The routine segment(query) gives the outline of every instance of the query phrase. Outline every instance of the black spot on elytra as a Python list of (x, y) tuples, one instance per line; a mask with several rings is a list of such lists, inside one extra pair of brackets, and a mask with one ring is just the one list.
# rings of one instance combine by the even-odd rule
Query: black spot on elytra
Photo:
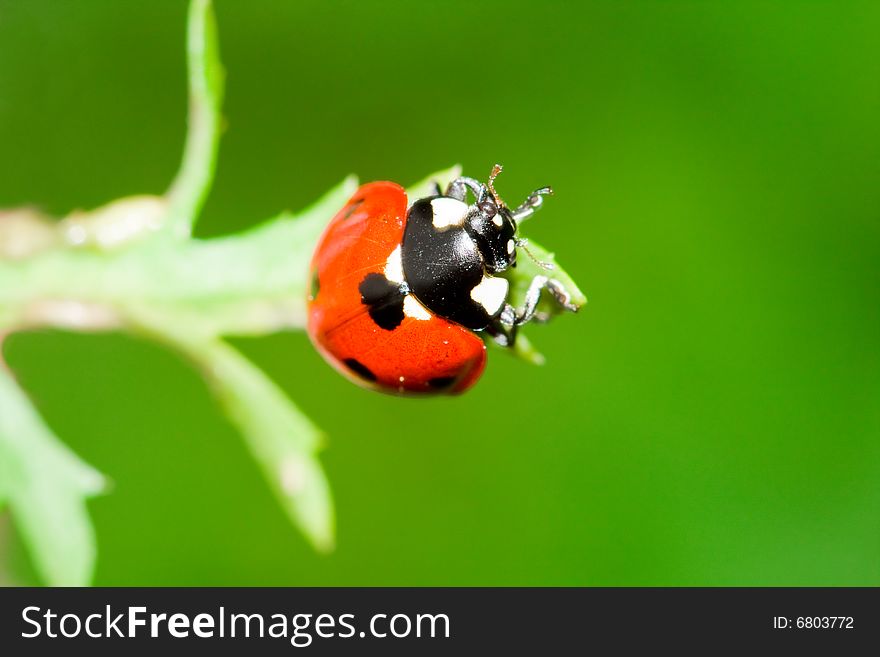
[(376, 381), (377, 379), (376, 375), (366, 366), (356, 359), (352, 358), (348, 358), (343, 361), (346, 366), (361, 377), (369, 381)]
[(456, 378), (451, 376), (446, 377), (436, 377), (428, 380), (428, 384), (431, 388), (438, 389), (444, 389), (449, 387), (455, 382)]
[(399, 284), (389, 281), (383, 274), (372, 273), (367, 275), (359, 285), (362, 303), (368, 306), (369, 315), (380, 328), (387, 330), (392, 330), (401, 324), (404, 318), (403, 302), (405, 296)]
[(310, 281), (310, 298), (313, 300), (317, 298), (320, 288), (320, 283), (317, 268), (312, 273)]
[(353, 200), (345, 210), (341, 218), (342, 221), (349, 219), (358, 208), (363, 204), (364, 200), (363, 198), (358, 198), (360, 199)]

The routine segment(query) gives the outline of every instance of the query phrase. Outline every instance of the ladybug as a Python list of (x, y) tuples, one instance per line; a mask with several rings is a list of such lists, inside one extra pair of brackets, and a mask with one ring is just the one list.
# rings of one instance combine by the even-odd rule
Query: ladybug
[[(444, 194), (436, 184), (435, 194), (409, 202), (403, 187), (392, 182), (375, 182), (362, 185), (327, 227), (318, 244), (311, 263), (311, 287), (308, 299), (308, 334), (319, 353), (340, 372), (362, 386), (393, 394), (461, 393), (476, 383), (486, 366), (486, 345), (477, 332), (484, 332), (504, 346), (513, 346), (517, 327), (533, 319), (542, 290), (547, 289), (562, 304), (572, 310), (568, 296), (559, 283), (545, 276), (535, 276), (528, 290), (522, 311), (508, 303), (509, 281), (497, 275), (516, 265), (517, 247), (526, 244), (516, 236), (518, 221), (536, 211), (551, 188), (538, 188), (516, 209), (507, 208), (495, 191), (493, 182), (502, 167), (495, 165), (487, 185), (466, 176), (450, 182)], [(474, 203), (467, 203), (468, 191), (474, 196)]]

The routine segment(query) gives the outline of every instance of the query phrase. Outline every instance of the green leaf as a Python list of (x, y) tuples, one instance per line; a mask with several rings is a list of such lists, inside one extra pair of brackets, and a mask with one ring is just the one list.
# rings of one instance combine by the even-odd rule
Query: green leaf
[(17, 527), (32, 557), (35, 566), (46, 583), (55, 586), (84, 586), (90, 583), (94, 567), (96, 554), (94, 531), (86, 509), (86, 499), (101, 492), (104, 487), (104, 478), (81, 460), (52, 434), (8, 370), (0, 362), (0, 507), (5, 502), (9, 504)]
[(285, 512), (318, 551), (327, 552), (333, 549), (335, 541), (335, 516), (330, 487), (317, 455), (323, 443), (323, 435), (269, 377), (223, 340), (200, 332), (199, 327), (187, 326), (178, 315), (169, 317), (141, 308), (129, 307), (126, 312), (129, 322), (151, 337), (170, 345), (194, 362), (203, 374), (230, 421), (237, 427)]
[(210, 0), (192, 0), (190, 4), (187, 38), (189, 93), (189, 111), (187, 139), (180, 169), (168, 193), (169, 207), (164, 229), (177, 238), (182, 239), (188, 237), (212, 184), (222, 122), (221, 108), (224, 83), (224, 73), (220, 59), (215, 18)]
[[(517, 266), (505, 274), (511, 284), (511, 298), (515, 305), (521, 305), (525, 298), (525, 294), (534, 276), (545, 276), (559, 283), (568, 295), (571, 308), (564, 307), (549, 293), (544, 292), (538, 305), (538, 312), (545, 316), (548, 320), (561, 313), (578, 309), (587, 303), (586, 297), (573, 280), (555, 259), (555, 254), (547, 250), (532, 240), (527, 240), (526, 248), (518, 247), (517, 258)], [(538, 264), (536, 260), (549, 265), (547, 269)]]
[(225, 343), (215, 342), (203, 355), (203, 365), (208, 368), (208, 379), (229, 418), (237, 425), (282, 507), (318, 551), (327, 552), (333, 549), (335, 540), (335, 517), (330, 487), (316, 454), (323, 441), (321, 433), (278, 387), (258, 368)]
[[(537, 306), (536, 322), (546, 322), (565, 312), (576, 312), (588, 301), (575, 282), (555, 260), (555, 255), (531, 240), (527, 240), (525, 248), (519, 247), (517, 251), (517, 266), (503, 274), (511, 282), (510, 301), (515, 307), (520, 308), (524, 305), (526, 293), (533, 279), (537, 276), (546, 276), (556, 282), (568, 295), (567, 305), (561, 305), (554, 296), (545, 290)], [(539, 365), (544, 363), (544, 357), (532, 345), (523, 332), (526, 327), (522, 327), (519, 331), (513, 348), (504, 350), (528, 362)], [(549, 266), (549, 270), (538, 264), (536, 260)]]

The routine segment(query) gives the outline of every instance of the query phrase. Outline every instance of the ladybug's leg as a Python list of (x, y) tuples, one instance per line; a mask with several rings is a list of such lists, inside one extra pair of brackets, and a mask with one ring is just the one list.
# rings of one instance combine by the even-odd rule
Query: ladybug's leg
[(544, 187), (533, 191), (526, 200), (515, 209), (512, 212), (513, 219), (518, 222), (532, 215), (543, 204), (543, 196), (553, 194), (552, 187)]
[(496, 319), (486, 329), (487, 333), (492, 336), (501, 346), (512, 347), (515, 342), (518, 327), (531, 321), (543, 322), (549, 318), (545, 314), (536, 312), (543, 291), (546, 290), (551, 293), (558, 303), (571, 312), (576, 312), (578, 308), (571, 303), (571, 297), (559, 281), (543, 275), (538, 275), (533, 278), (526, 293), (523, 309), (518, 310), (508, 303), (504, 307)]
[(572, 312), (576, 312), (578, 308), (571, 303), (571, 297), (559, 281), (543, 275), (539, 275), (534, 277), (525, 295), (525, 303), (523, 309), (516, 312), (514, 325), (521, 325), (533, 320), (546, 322), (547, 318), (543, 313), (537, 313), (537, 306), (544, 290), (549, 291), (560, 305)]
[(439, 183), (435, 180), (431, 182), (432, 196), (442, 196), (443, 194), (442, 189)]
[(452, 181), (448, 186), (445, 195), (454, 198), (465, 203), (467, 191), (470, 190), (476, 198), (478, 203), (484, 201), (489, 195), (489, 191), (483, 184), (472, 178), (466, 177), (459, 177)]
[(516, 314), (515, 310), (510, 304), (506, 304), (501, 315), (497, 318), (486, 328), (486, 332), (501, 346), (506, 347), (510, 347), (514, 346), (518, 326), (515, 322)]

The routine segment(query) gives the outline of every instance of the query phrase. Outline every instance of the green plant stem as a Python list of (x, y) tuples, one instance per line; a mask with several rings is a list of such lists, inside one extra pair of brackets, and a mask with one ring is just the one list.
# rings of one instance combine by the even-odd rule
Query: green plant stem
[(194, 222), (210, 190), (215, 169), (222, 118), (221, 110), (224, 82), (224, 73), (220, 62), (216, 23), (210, 0), (193, 0), (190, 4), (187, 37), (189, 92), (189, 111), (187, 136), (182, 162), (178, 173), (167, 194), (169, 205), (168, 214), (163, 229), (177, 239), (184, 239), (190, 236)]
[(112, 253), (67, 248), (48, 251), (24, 262), (0, 261), (0, 308), (5, 315), (17, 317), (18, 326), (42, 325), (69, 326), (62, 316), (52, 315), (59, 299), (67, 302), (60, 310), (69, 309), (72, 302), (83, 304), (108, 321), (117, 315), (117, 309), (132, 302), (149, 305), (179, 317), (188, 317), (201, 323), (203, 331), (218, 334), (260, 334), (304, 325), (307, 269), (314, 243), (327, 221), (355, 190), (357, 182), (351, 177), (332, 190), (300, 216), (283, 215), (244, 234), (230, 237), (179, 242), (155, 239)]

